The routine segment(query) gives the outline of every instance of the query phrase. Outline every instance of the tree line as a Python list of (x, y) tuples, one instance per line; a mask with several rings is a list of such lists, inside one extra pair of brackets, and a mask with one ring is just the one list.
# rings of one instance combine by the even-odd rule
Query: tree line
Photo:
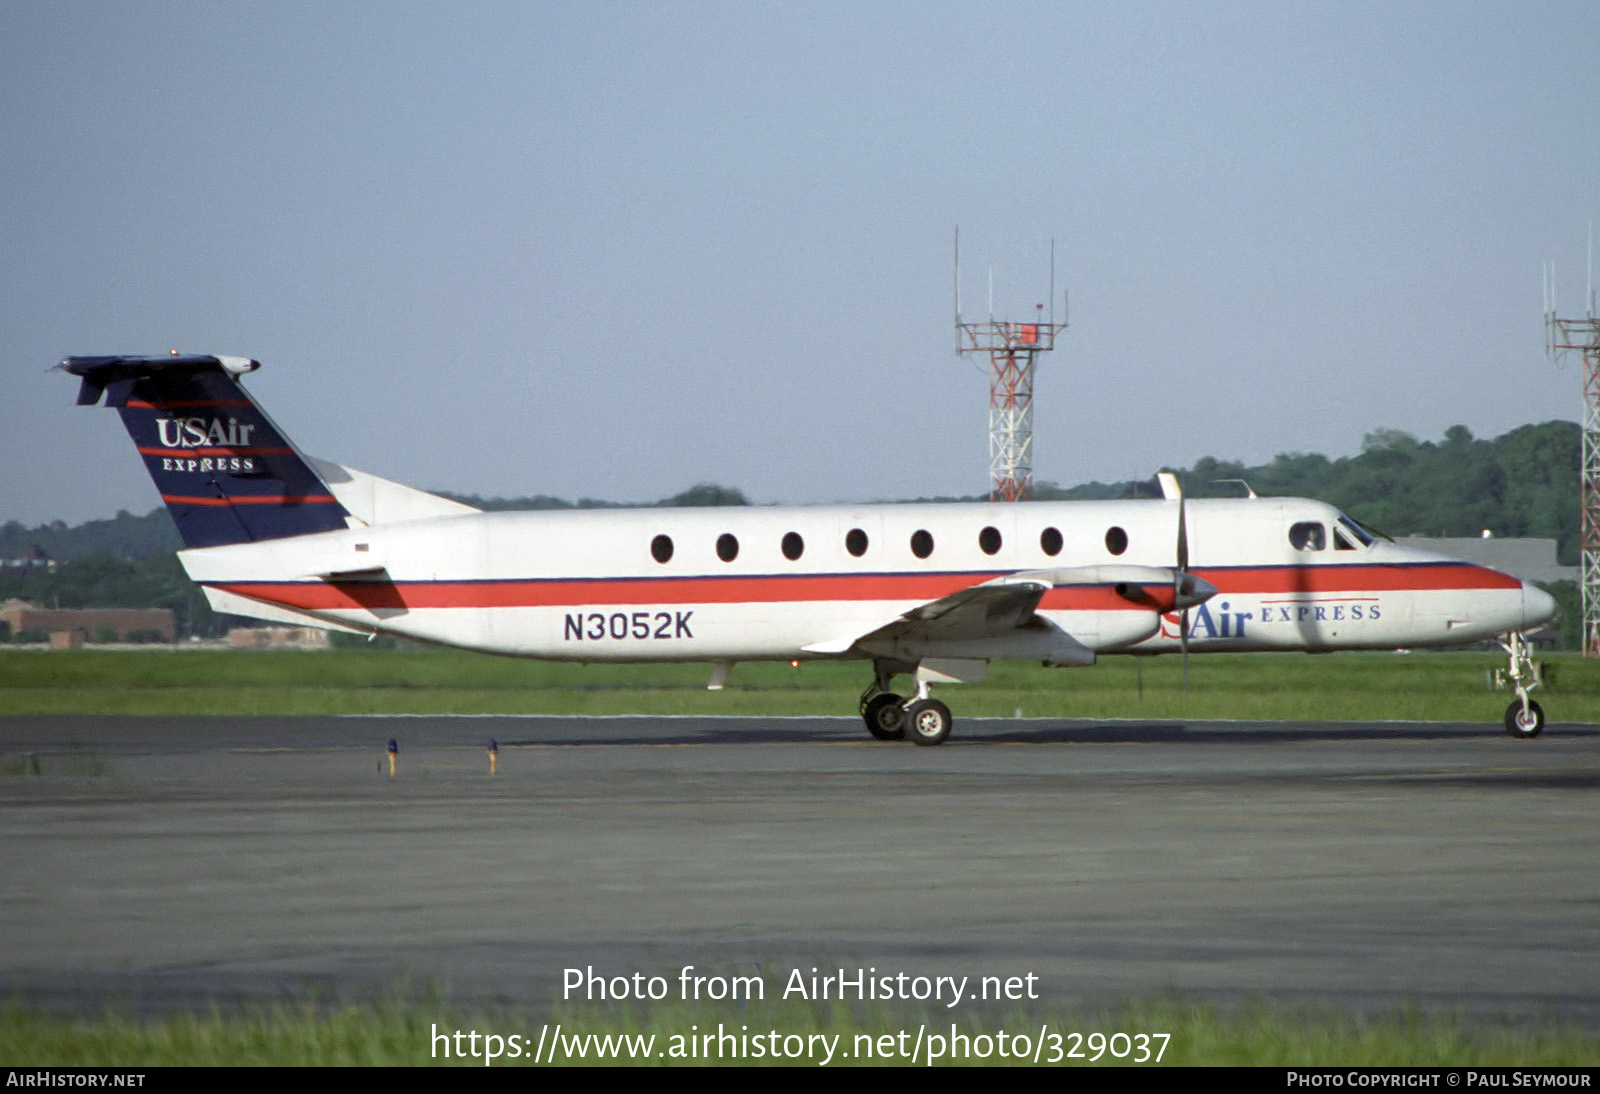
[[(1475, 439), (1464, 426), (1451, 426), (1440, 442), (1421, 441), (1403, 431), (1383, 429), (1367, 434), (1359, 455), (1331, 460), (1320, 454), (1282, 453), (1269, 463), (1252, 467), (1208, 457), (1177, 473), (1189, 497), (1242, 496), (1241, 480), (1262, 496), (1310, 497), (1325, 501), (1389, 535), (1477, 536), (1487, 529), (1497, 536), (1555, 538), (1559, 563), (1577, 566), (1580, 536), (1579, 490), (1581, 429), (1575, 422), (1554, 421), (1519, 428), (1493, 440)], [(1141, 496), (1154, 488), (1146, 480), (1110, 484), (1092, 483), (1064, 489), (1046, 483), (1035, 490), (1038, 499), (1096, 499)]]

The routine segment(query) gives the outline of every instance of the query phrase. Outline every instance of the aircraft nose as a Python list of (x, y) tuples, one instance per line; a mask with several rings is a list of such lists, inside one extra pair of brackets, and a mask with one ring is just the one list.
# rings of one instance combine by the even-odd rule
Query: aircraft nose
[(1548, 593), (1529, 582), (1524, 581), (1522, 585), (1523, 598), (1522, 629), (1526, 629), (1540, 626), (1554, 618), (1558, 611), (1556, 601)]

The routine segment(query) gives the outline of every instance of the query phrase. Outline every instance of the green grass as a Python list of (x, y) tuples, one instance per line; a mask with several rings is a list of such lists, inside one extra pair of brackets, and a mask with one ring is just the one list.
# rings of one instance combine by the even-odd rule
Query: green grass
[[(740, 664), (723, 692), (707, 692), (709, 666), (698, 664), (619, 665), (543, 663), (440, 650), (303, 652), (169, 651), (8, 651), (0, 655), (0, 714), (95, 713), (149, 715), (214, 714), (614, 714), (851, 715), (870, 671), (865, 663)], [(1296, 653), (1192, 656), (1187, 696), (1178, 658), (1107, 657), (1091, 668), (1059, 670), (1028, 663), (996, 663), (984, 684), (936, 689), (960, 716), (1161, 719), (1498, 721), (1511, 696), (1487, 689), (1486, 673), (1505, 664), (1492, 653), (1343, 653), (1311, 656)], [(1553, 721), (1600, 722), (1600, 664), (1570, 654), (1551, 657), (1551, 682), (1536, 694)]]
[[(684, 1046), (683, 1036), (725, 1028), (732, 1033), (838, 1036), (836, 1063), (912, 1063), (903, 1056), (862, 1060), (856, 1049), (905, 1029), (910, 1046), (920, 1025), (949, 1042), (952, 1023), (986, 1059), (955, 1061), (985, 1064), (1031, 1062), (1001, 1059), (994, 1052), (996, 1034), (1045, 1036), (1040, 1062), (1083, 1066), (1120, 1064), (1091, 1033), (1170, 1034), (1168, 1042), (1148, 1041), (1162, 1065), (1345, 1066), (1592, 1066), (1600, 1062), (1600, 1034), (1552, 1025), (1489, 1023), (1452, 1016), (1405, 1014), (1374, 1017), (1253, 1006), (1231, 1013), (1173, 1002), (1134, 1005), (1095, 1014), (1075, 1015), (1058, 1011), (1006, 1016), (898, 1011), (879, 1006), (854, 1010), (841, 1004), (751, 1003), (745, 1011), (668, 1002), (649, 1005), (644, 1012), (562, 1009), (548, 1017), (551, 1037), (558, 1022), (563, 1036), (653, 1034), (657, 1053)], [(514, 1010), (472, 1015), (442, 1005), (386, 1004), (329, 1008), (311, 1005), (260, 1007), (233, 1014), (176, 1015), (136, 1021), (114, 1015), (95, 1020), (40, 1017), (13, 1006), (0, 1009), (0, 1058), (12, 1066), (309, 1065), (484, 1065), (483, 1060), (435, 1054), (434, 1033), (458, 1030), (521, 1036), (530, 1056), (545, 1021)], [(524, 1058), (496, 1060), (496, 1066), (529, 1066)], [(773, 1063), (771, 1059), (742, 1059), (721, 1063)], [(672, 1063), (672, 1058), (653, 1057), (641, 1063)], [(781, 1062), (812, 1065), (816, 1060), (799, 1059)]]

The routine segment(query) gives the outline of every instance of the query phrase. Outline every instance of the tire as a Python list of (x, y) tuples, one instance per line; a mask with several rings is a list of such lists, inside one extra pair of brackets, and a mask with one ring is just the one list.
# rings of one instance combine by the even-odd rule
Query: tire
[(905, 713), (902, 705), (904, 701), (902, 697), (888, 693), (882, 693), (872, 698), (863, 709), (862, 716), (868, 730), (874, 738), (884, 741), (894, 741), (903, 739), (905, 734)]
[(1507, 732), (1518, 739), (1533, 739), (1541, 733), (1545, 723), (1545, 715), (1539, 703), (1528, 699), (1525, 711), (1522, 700), (1518, 699), (1507, 708), (1504, 721)]
[(953, 719), (947, 706), (938, 700), (924, 699), (910, 704), (906, 709), (904, 722), (907, 734), (913, 742), (920, 746), (932, 746), (941, 744), (949, 737), (953, 724)]

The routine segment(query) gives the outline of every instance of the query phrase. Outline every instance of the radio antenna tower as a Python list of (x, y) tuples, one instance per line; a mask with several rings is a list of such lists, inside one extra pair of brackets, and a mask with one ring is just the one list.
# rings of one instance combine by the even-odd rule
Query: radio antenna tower
[(1053, 307), (1055, 268), (1053, 239), (1051, 243), (1050, 314), (1046, 321), (1043, 304), (1037, 306), (1033, 322), (995, 321), (993, 314), (992, 276), (990, 288), (990, 314), (987, 322), (963, 323), (961, 311), (959, 263), (959, 226), (955, 234), (954, 298), (956, 353), (987, 353), (990, 365), (989, 432), (989, 463), (992, 482), (990, 501), (1023, 501), (1031, 498), (1033, 471), (1033, 396), (1035, 367), (1039, 353), (1053, 351), (1056, 335), (1067, 327), (1065, 293), (1062, 322), (1056, 324)]
[(1589, 256), (1585, 319), (1564, 319), (1556, 316), (1554, 263), (1545, 264), (1544, 273), (1544, 312), (1547, 354), (1554, 359), (1571, 350), (1582, 355), (1584, 409), (1582, 439), (1580, 496), (1581, 516), (1581, 545), (1582, 647), (1585, 658), (1600, 658), (1600, 320), (1596, 316), (1593, 276), (1593, 222), (1589, 227)]

